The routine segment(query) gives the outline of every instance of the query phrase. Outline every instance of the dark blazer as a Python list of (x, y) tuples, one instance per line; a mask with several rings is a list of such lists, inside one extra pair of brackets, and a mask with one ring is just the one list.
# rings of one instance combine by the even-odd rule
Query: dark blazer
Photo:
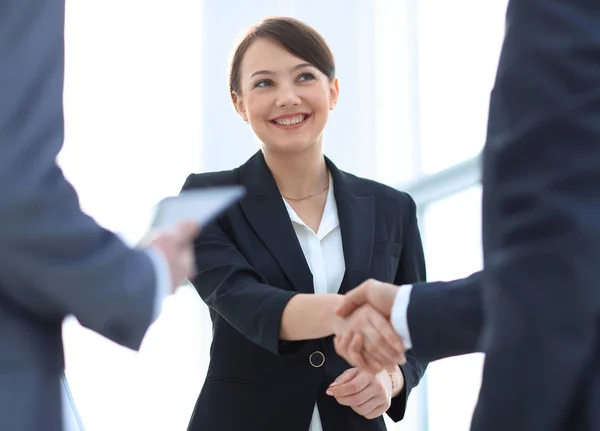
[(130, 249), (114, 235), (98, 226), (91, 218), (81, 212), (75, 191), (55, 162), (63, 143), (63, 59), (64, 0), (11, 0), (0, 2), (0, 430), (21, 431), (62, 431), (61, 404), (61, 378), (64, 366), (61, 332), (63, 319), (68, 315), (75, 315), (81, 324), (125, 346), (138, 348), (153, 317), (156, 282), (154, 268), (147, 253)]
[(483, 224), (484, 276), (482, 294), (486, 326), (481, 337), (486, 354), (481, 391), (472, 424), (473, 431), (578, 431), (600, 430), (600, 7), (597, 1), (533, 0), (512, 0), (508, 5), (506, 33), (495, 84), (490, 103), (488, 136), (483, 156)]
[(407, 311), (407, 318), (412, 344), (412, 352), (422, 360), (431, 361), (453, 356), (482, 351), (480, 340), (484, 321), (482, 301), (482, 272), (478, 272), (464, 279), (448, 282), (416, 283), (413, 287)]
[[(297, 293), (313, 293), (312, 275), (306, 262), (282, 199), (262, 153), (258, 152), (242, 166), (230, 171), (190, 175), (182, 189), (239, 184), (247, 188), (248, 196), (215, 222), (204, 228), (196, 243), (196, 259), (198, 273), (192, 282), (199, 294), (209, 307), (213, 323), (213, 337), (209, 370), (189, 425), (189, 431), (308, 431), (314, 405), (318, 401), (324, 431), (385, 430), (383, 417), (367, 420), (324, 393), (329, 384), (350, 366), (335, 351), (331, 338), (293, 342), (280, 342), (279, 335), (282, 312), (288, 301)], [(342, 172), (326, 159), (333, 180), (345, 257), (346, 273), (339, 291), (345, 293), (370, 277), (399, 284), (421, 281), (425, 279), (425, 266), (414, 202), (409, 195), (386, 186)], [(423, 375), (426, 365), (410, 353), (403, 368), (406, 390), (394, 399), (388, 415), (397, 422), (403, 418), (408, 395)], [(325, 357), (324, 366), (314, 367), (309, 359), (313, 352), (322, 352)]]

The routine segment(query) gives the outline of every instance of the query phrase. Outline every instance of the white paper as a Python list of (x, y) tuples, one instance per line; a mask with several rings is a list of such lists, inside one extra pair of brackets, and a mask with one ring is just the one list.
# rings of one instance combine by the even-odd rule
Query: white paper
[(178, 223), (185, 220), (196, 221), (200, 226), (204, 226), (240, 199), (245, 195), (245, 188), (242, 186), (224, 186), (219, 187), (196, 189), (188, 191), (183, 191), (180, 195), (171, 197), (164, 199), (157, 205), (152, 223), (152, 229), (169, 228)]

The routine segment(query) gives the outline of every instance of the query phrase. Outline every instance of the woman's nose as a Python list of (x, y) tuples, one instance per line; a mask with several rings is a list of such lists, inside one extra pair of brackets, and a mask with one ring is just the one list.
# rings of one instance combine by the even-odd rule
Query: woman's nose
[(284, 86), (280, 86), (277, 96), (276, 103), (277, 107), (281, 107), (300, 104), (300, 98), (293, 86), (289, 85)]

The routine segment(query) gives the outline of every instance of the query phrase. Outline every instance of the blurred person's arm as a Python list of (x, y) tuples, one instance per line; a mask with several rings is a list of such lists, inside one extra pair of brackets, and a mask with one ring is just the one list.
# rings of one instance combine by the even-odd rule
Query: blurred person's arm
[[(453, 356), (477, 352), (481, 350), (479, 343), (484, 320), (483, 314), (481, 289), (482, 277), (482, 272), (478, 272), (466, 278), (454, 281), (417, 284), (413, 286), (405, 313), (392, 313), (393, 323), (396, 328), (405, 328), (408, 334), (412, 350), (419, 357), (432, 361)], [(399, 302), (398, 310), (403, 310), (403, 305)]]
[[(477, 352), (481, 350), (479, 343), (484, 320), (483, 316), (481, 290), (482, 272), (477, 272), (467, 278), (448, 282), (418, 283), (414, 285), (395, 286), (391, 284), (370, 280), (347, 294), (342, 305), (337, 311), (340, 316), (350, 315), (365, 304), (375, 307), (382, 315), (389, 315), (395, 330), (402, 339), (404, 348), (413, 351), (421, 360), (432, 361), (453, 356)], [(347, 336), (343, 343), (339, 341), (335, 344), (340, 354), (348, 358), (356, 358), (359, 354), (364, 356), (362, 339), (351, 344)]]
[[(157, 300), (157, 270), (146, 252), (129, 248), (112, 233), (102, 228), (81, 211), (76, 192), (66, 179), (56, 162), (64, 137), (62, 96), (64, 53), (63, 40), (64, 10), (43, 1), (35, 13), (14, 16), (11, 12), (22, 13), (8, 2), (4, 15), (0, 14), (0, 170), (0, 297), (34, 319), (58, 322), (71, 313), (85, 326), (119, 343), (132, 348), (138, 348), (148, 326), (152, 320)], [(159, 246), (169, 263), (172, 278), (182, 274), (178, 263), (178, 235), (167, 234), (171, 237)], [(24, 38), (23, 28), (29, 29)]]

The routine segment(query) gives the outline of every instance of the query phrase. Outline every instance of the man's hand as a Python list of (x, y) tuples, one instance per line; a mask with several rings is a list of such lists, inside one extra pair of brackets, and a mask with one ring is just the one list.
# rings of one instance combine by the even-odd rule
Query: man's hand
[(391, 313), (398, 287), (392, 284), (381, 282), (373, 279), (369, 279), (356, 288), (347, 293), (342, 304), (336, 312), (340, 317), (347, 317), (353, 312), (361, 306), (368, 303), (389, 320)]
[(191, 277), (195, 272), (194, 253), (193, 246), (195, 238), (200, 233), (200, 228), (196, 223), (190, 222), (182, 222), (168, 230), (153, 232), (150, 237), (146, 238), (142, 246), (155, 249), (161, 252), (165, 258), (170, 270), (171, 278), (171, 292), (174, 293), (179, 285), (187, 278)]
[[(368, 419), (373, 419), (382, 415), (390, 408), (391, 403), (391, 399), (401, 391), (404, 384), (403, 376), (396, 365), (393, 372), (389, 372), (385, 370), (375, 374), (355, 368), (348, 369), (335, 380), (327, 390), (327, 394), (335, 397), (339, 404), (351, 407), (357, 413)], [(392, 378), (396, 379), (393, 384)]]
[[(350, 364), (374, 373), (378, 372), (385, 368), (389, 368), (405, 362), (404, 347), (401, 339), (393, 328), (388, 318), (384, 316), (369, 304), (364, 304), (349, 316), (345, 318), (339, 318), (334, 327), (335, 338), (334, 343), (338, 354), (346, 359)], [(338, 340), (349, 340), (341, 345)], [(351, 343), (353, 337), (357, 342)]]
[[(404, 347), (400, 338), (393, 328), (390, 322), (390, 315), (398, 288), (394, 285), (370, 279), (348, 293), (344, 296), (343, 301), (336, 314), (344, 319), (345, 324), (342, 328), (335, 331), (334, 343), (337, 353), (352, 365), (371, 372), (378, 372), (385, 368), (389, 368), (405, 362)], [(378, 331), (372, 330), (374, 326)]]

